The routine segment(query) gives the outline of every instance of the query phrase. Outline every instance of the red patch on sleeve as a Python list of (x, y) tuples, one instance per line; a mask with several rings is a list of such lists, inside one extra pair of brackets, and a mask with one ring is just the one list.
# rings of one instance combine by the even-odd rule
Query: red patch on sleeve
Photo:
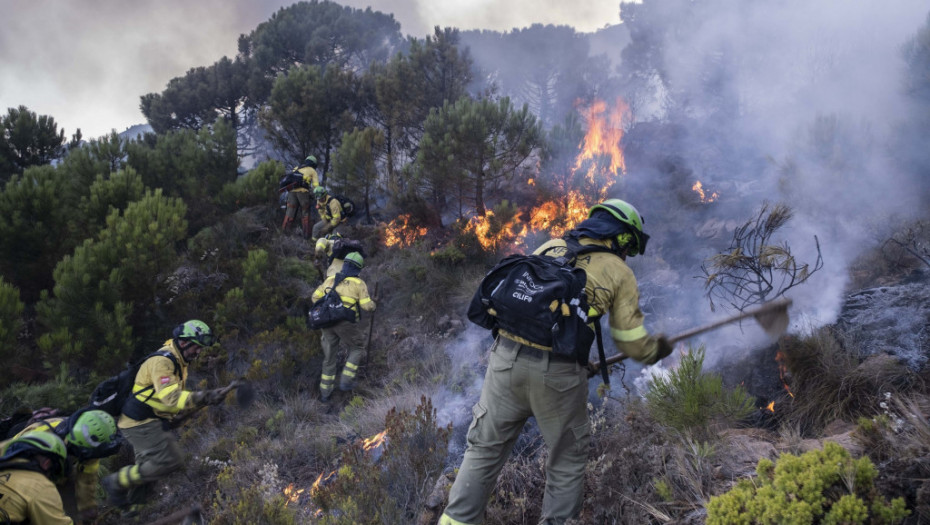
[(171, 377), (169, 376), (162, 376), (159, 381), (160, 381), (161, 385), (165, 385), (171, 382)]

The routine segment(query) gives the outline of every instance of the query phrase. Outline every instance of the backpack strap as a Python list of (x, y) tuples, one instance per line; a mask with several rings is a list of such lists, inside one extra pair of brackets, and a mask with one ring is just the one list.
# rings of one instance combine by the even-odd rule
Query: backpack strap
[[(601, 363), (606, 363), (606, 358), (603, 343), (602, 331), (600, 323), (600, 316), (593, 322), (596, 336), (598, 351), (598, 356)], [(609, 374), (608, 370), (609, 366), (601, 366), (600, 369), (604, 384), (608, 386), (610, 385)]]
[[(136, 363), (137, 364), (133, 367), (136, 371), (136, 375), (138, 373), (138, 369), (149, 359), (153, 357), (159, 356), (168, 358), (174, 364), (174, 374), (180, 377), (181, 373), (181, 367), (176, 357), (171, 352), (167, 351), (159, 350), (148, 355)], [(146, 399), (146, 400), (150, 399), (154, 393), (154, 385), (150, 385), (130, 395), (130, 398), (135, 398), (135, 394), (149, 390), (153, 390)]]

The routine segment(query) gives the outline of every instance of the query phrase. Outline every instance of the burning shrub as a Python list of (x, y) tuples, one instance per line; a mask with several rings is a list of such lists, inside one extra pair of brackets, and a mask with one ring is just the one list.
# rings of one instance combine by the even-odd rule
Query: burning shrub
[(823, 449), (811, 451), (800, 456), (783, 454), (775, 465), (767, 458), (757, 462), (757, 480), (742, 480), (729, 492), (710, 499), (707, 508), (707, 525), (727, 525), (735, 523), (778, 523), (787, 525), (815, 523), (835, 524), (898, 523), (910, 514), (902, 498), (895, 498), (889, 504), (874, 488), (873, 483), (878, 471), (868, 458), (852, 459), (848, 452), (836, 443), (826, 442)]
[(731, 391), (724, 391), (722, 378), (716, 373), (702, 374), (705, 351), (702, 346), (683, 356), (677, 369), (670, 371), (667, 377), (655, 377), (644, 396), (649, 410), (659, 423), (672, 428), (681, 433), (701, 439), (707, 439), (715, 435), (723, 424), (740, 420), (746, 417), (755, 410), (753, 397), (748, 395), (742, 386), (738, 386)]
[(403, 411), (390, 410), (385, 418), (385, 431), (372, 439), (353, 442), (343, 450), (338, 469), (326, 476), (322, 474), (311, 491), (312, 500), (319, 506), (319, 523), (327, 525), (343, 525), (413, 523), (435, 480), (443, 470), (452, 426), (437, 427), (436, 412), (430, 399), (424, 396), (413, 414)]

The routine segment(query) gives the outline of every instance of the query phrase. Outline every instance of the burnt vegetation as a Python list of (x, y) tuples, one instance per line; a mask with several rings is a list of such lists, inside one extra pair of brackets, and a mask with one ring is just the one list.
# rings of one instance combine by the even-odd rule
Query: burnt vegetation
[[(258, 389), (256, 404), (244, 412), (231, 403), (202, 411), (178, 431), (188, 469), (153, 488), (139, 522), (154, 521), (170, 510), (199, 503), (214, 524), (433, 524), (438, 520), (458, 464), (491, 337), (468, 328), (464, 310), (483, 273), (504, 254), (529, 249), (572, 227), (598, 199), (618, 197), (637, 203), (652, 239), (645, 255), (629, 261), (639, 281), (650, 331), (675, 331), (701, 321), (713, 306), (740, 310), (785, 294), (802, 313), (824, 296), (927, 280), (930, 239), (926, 206), (897, 207), (906, 196), (925, 203), (930, 195), (926, 138), (930, 132), (930, 19), (905, 38), (905, 93), (893, 77), (887, 87), (910, 111), (883, 143), (896, 154), (884, 156), (860, 127), (830, 115), (804, 114), (790, 125), (811, 131), (780, 151), (757, 135), (774, 123), (754, 104), (766, 94), (742, 91), (735, 68), (766, 61), (740, 55), (740, 44), (703, 49), (699, 32), (727, 7), (718, 1), (650, 0), (621, 6), (622, 24), (592, 35), (541, 24), (503, 34), (438, 28), (427, 38), (403, 37), (392, 15), (315, 0), (283, 8), (239, 40), (239, 54), (170, 80), (163, 92), (141, 95), (141, 107), (154, 132), (132, 139), (112, 136), (67, 142), (52, 118), (19, 107), (0, 119), (0, 350), (6, 373), (0, 381), (0, 416), (41, 406), (77, 410), (98, 382), (160, 345), (177, 322), (195, 317), (209, 323), (221, 337), (193, 366), (189, 389), (217, 388), (243, 376)], [(830, 320), (800, 327), (768, 345), (716, 340), (679, 349), (650, 384), (632, 367), (589, 398), (592, 433), (582, 513), (573, 524), (704, 524), (713, 499), (734, 492), (713, 508), (745, 519), (739, 492), (775, 479), (778, 466), (814, 460), (826, 441), (837, 442), (854, 457), (870, 494), (849, 489), (851, 479), (828, 471), (817, 501), (841, 523), (923, 523), (930, 520), (930, 370), (902, 362), (862, 330)], [(361, 276), (376, 293), (377, 312), (362, 317), (370, 348), (356, 388), (323, 405), (318, 395), (322, 356), (319, 335), (305, 327), (307, 303), (324, 270), (307, 239), (282, 233), (278, 180), (309, 153), (319, 158), (323, 184), (360, 205), (341, 233), (363, 242), (369, 255)], [(486, 514), (489, 525), (537, 522), (543, 497), (546, 448), (531, 422), (504, 468)], [(843, 55), (796, 63), (801, 83), (823, 76)], [(126, 451), (103, 462), (103, 475), (132, 460)], [(926, 325), (914, 338), (924, 358), (930, 355)], [(98, 525), (122, 523), (117, 511), (103, 508)], [(882, 191), (861, 195), (867, 182), (881, 175)], [(882, 502), (862, 517), (861, 502)], [(701, 64), (699, 78), (685, 79), (693, 64)], [(830, 458), (853, 461), (830, 445)], [(702, 269), (704, 287), (689, 284)]]

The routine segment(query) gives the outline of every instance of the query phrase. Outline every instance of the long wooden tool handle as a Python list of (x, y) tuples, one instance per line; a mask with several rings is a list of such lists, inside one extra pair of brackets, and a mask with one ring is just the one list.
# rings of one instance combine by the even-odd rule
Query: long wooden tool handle
[[(748, 309), (740, 313), (724, 319), (689, 330), (668, 339), (669, 344), (673, 345), (681, 341), (702, 333), (707, 332), (728, 324), (750, 317), (754, 317), (773, 312), (784, 311), (792, 304), (792, 300), (788, 298), (780, 298), (754, 308)], [(621, 362), (630, 356), (623, 354), (619, 354), (605, 359), (604, 366), (607, 366)], [(588, 364), (589, 372), (589, 377), (591, 377), (599, 370), (602, 365), (600, 362), (593, 362)]]
[(674, 345), (676, 343), (694, 336), (716, 329), (720, 327), (749, 317), (753, 317), (779, 310), (786, 310), (792, 303), (791, 299), (785, 298), (780, 298), (753, 308), (747, 309), (740, 313), (724, 319), (708, 324), (694, 328), (668, 339), (669, 343)]

